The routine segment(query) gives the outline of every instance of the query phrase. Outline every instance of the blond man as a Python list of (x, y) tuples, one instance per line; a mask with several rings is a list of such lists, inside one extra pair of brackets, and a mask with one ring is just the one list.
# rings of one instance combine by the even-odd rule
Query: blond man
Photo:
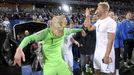
[(113, 19), (108, 16), (108, 13), (110, 8), (108, 3), (106, 2), (100, 2), (98, 5), (97, 9), (96, 11), (99, 18), (95, 24), (96, 25), (92, 25), (90, 21), (90, 11), (87, 7), (86, 12), (86, 14), (85, 12), (86, 18), (84, 24), (84, 26), (88, 28), (90, 30), (95, 30), (96, 28), (96, 46), (94, 56), (94, 61), (93, 61), (94, 63), (95, 75), (99, 75), (102, 73), (100, 72), (105, 73), (106, 73), (110, 75), (113, 75), (115, 70), (115, 56), (113, 44), (116, 28), (116, 23)]

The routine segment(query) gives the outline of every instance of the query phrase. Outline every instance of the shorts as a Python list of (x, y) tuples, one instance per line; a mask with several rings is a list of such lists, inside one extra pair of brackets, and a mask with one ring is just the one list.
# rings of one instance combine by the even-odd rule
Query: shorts
[[(107, 64), (103, 63), (102, 58), (103, 60), (104, 54), (105, 53), (100, 54), (102, 53), (95, 51), (95, 53), (93, 61), (94, 69), (99, 70), (104, 73), (114, 73), (115, 69), (115, 56), (114, 51), (110, 53), (110, 57), (112, 61), (111, 63)], [(103, 52), (103, 51), (102, 50), (102, 52)]]

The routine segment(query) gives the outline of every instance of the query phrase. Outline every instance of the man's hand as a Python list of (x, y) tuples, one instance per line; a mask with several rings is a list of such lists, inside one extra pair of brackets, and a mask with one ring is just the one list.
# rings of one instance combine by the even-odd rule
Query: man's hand
[(72, 43), (73, 43), (79, 47), (80, 47), (80, 45), (78, 41), (77, 41), (73, 38), (70, 39)]
[(108, 64), (112, 62), (112, 60), (109, 56), (105, 56), (103, 59), (103, 63)]
[(83, 24), (84, 24), (84, 27), (88, 28), (89, 30), (91, 26), (90, 15), (90, 11), (87, 7), (85, 11), (85, 16), (86, 16), (85, 20)]
[(13, 65), (19, 64), (17, 65), (21, 66), (21, 60), (25, 61), (25, 55), (22, 49), (23, 48), (18, 47), (15, 54), (14, 58), (14, 62)]
[(86, 8), (85, 12), (85, 16), (88, 17), (90, 16), (90, 12), (89, 8)]
[(79, 47), (80, 47), (80, 46), (79, 42), (75, 41), (74, 43)]

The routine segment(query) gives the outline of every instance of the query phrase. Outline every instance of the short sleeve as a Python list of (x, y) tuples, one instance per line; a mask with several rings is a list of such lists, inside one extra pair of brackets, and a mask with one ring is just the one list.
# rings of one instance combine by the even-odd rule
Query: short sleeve
[(116, 28), (117, 24), (114, 20), (110, 20), (107, 25), (107, 32), (114, 33), (116, 32)]

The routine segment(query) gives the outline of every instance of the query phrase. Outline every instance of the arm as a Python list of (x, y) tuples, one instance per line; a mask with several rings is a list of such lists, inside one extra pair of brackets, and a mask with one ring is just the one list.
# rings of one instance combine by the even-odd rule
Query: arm
[(105, 54), (103, 59), (105, 64), (108, 64), (113, 61), (111, 60), (112, 61), (108, 60), (111, 58), (109, 57), (112, 49), (115, 36), (116, 28), (117, 25), (115, 21), (112, 21), (108, 23), (107, 26), (107, 32), (108, 36), (107, 37), (108, 41)]
[(71, 29), (71, 31), (70, 29), (71, 33), (76, 33), (82, 31), (82, 29)]
[(120, 40), (119, 38), (120, 47), (123, 48), (124, 47), (123, 40), (124, 40), (122, 34), (123, 30), (122, 32), (122, 24), (119, 24), (119, 36)]
[(76, 33), (82, 31), (82, 29), (77, 29), (79, 28), (75, 29), (77, 28), (72, 29), (70, 28), (65, 28), (64, 34), (67, 35), (71, 34), (72, 33)]
[(73, 43), (79, 47), (80, 47), (80, 45), (78, 41), (77, 41), (72, 37), (71, 39), (72, 43)]
[(39, 41), (44, 39), (47, 33), (47, 28), (45, 29), (40, 31), (32, 35), (28, 36), (24, 38), (19, 46), (21, 49), (22, 47), (22, 49), (30, 43), (34, 41)]
[(108, 59), (110, 59), (109, 55), (110, 55), (113, 43), (115, 34), (113, 33), (108, 33), (108, 41), (106, 51), (105, 55), (103, 59), (103, 62), (106, 64), (108, 64), (112, 62), (113, 61)]
[(86, 17), (84, 22), (84, 26), (88, 28), (88, 30), (92, 30), (91, 31), (96, 29), (96, 27), (91, 24), (90, 15), (90, 11), (87, 7), (85, 13)]
[(121, 24), (121, 32), (122, 38), (124, 41), (127, 37), (126, 36), (127, 33), (125, 32), (127, 31), (126, 24), (127, 23), (123, 22)]
[(21, 66), (21, 60), (25, 61), (25, 55), (23, 51), (23, 48), (29, 43), (33, 41), (39, 41), (44, 39), (47, 33), (47, 29), (45, 29), (43, 30), (38, 32), (25, 38), (24, 37), (24, 41), (23, 39), (20, 45), (16, 50), (16, 52), (14, 58), (14, 64), (13, 65), (19, 64), (17, 65)]
[(108, 41), (106, 50), (105, 57), (109, 57), (113, 44), (114, 39), (115, 35), (114, 33), (108, 33)]

